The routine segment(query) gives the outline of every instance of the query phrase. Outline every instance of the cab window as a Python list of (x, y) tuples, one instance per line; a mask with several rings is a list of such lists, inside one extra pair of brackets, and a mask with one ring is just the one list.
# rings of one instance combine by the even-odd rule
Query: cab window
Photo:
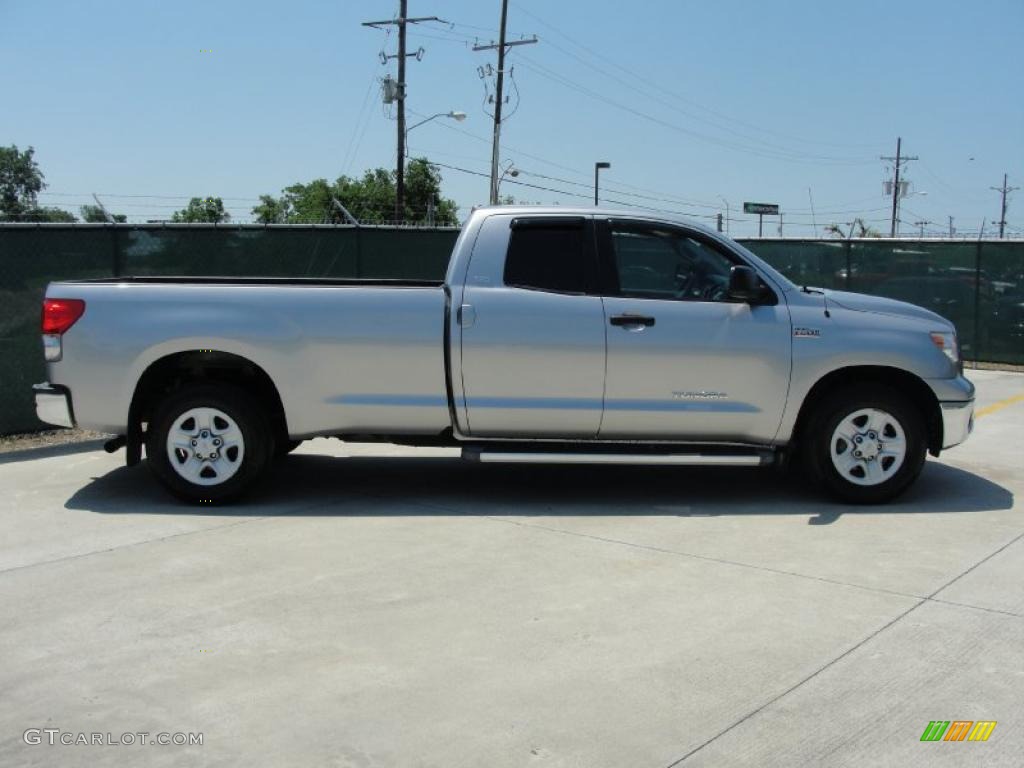
[(512, 224), (504, 271), (504, 283), (509, 286), (551, 292), (578, 294), (586, 293), (592, 281), (594, 252), (589, 244), (584, 219), (566, 220), (515, 220)]
[(610, 230), (614, 271), (620, 295), (628, 297), (696, 301), (723, 301), (727, 299), (730, 270), (735, 262), (719, 250), (678, 230), (629, 226), (618, 226), (613, 223)]

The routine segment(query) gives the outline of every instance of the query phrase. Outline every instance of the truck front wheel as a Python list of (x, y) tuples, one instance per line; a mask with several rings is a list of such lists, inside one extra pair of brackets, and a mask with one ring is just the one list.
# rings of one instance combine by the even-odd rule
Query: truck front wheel
[(272, 448), (269, 425), (261, 410), (242, 389), (223, 384), (197, 384), (175, 391), (158, 405), (147, 430), (146, 447), (148, 463), (160, 481), (176, 496), (192, 503), (221, 503), (237, 497), (259, 479), (268, 462)]
[(803, 437), (805, 462), (811, 477), (838, 499), (850, 503), (871, 504), (892, 500), (912, 484), (923, 468), (927, 444), (923, 419), (918, 409), (901, 393), (885, 385), (866, 384), (842, 389), (820, 404), (809, 421)]

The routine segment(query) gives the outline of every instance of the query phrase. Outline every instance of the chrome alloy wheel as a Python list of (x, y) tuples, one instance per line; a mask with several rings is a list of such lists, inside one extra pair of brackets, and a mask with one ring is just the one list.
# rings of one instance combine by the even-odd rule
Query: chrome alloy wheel
[(853, 412), (841, 420), (833, 432), (830, 443), (831, 460), (838, 474), (849, 482), (863, 486), (879, 485), (895, 475), (904, 462), (907, 450), (906, 436), (900, 422), (887, 412), (874, 408), (864, 408)]
[(212, 486), (222, 484), (232, 477), (242, 465), (245, 447), (243, 434), (235, 422), (224, 412), (215, 408), (198, 407), (189, 409), (176, 418), (168, 432), (166, 446), (169, 462), (178, 475), (190, 483), (203, 486)]

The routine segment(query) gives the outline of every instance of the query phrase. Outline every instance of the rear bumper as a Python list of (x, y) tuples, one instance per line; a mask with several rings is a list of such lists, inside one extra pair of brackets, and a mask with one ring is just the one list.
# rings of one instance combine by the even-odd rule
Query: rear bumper
[(974, 423), (974, 399), (968, 401), (958, 402), (944, 402), (940, 403), (943, 426), (943, 449), (949, 448), (964, 442), (973, 429)]
[(69, 428), (75, 426), (74, 414), (70, 390), (65, 386), (46, 383), (33, 385), (37, 418), (46, 423)]

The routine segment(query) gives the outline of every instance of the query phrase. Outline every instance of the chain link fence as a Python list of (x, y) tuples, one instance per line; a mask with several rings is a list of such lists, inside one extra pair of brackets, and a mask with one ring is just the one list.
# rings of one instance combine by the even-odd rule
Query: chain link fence
[[(358, 227), (327, 225), (222, 225), (0, 224), (0, 434), (43, 428), (34, 413), (30, 386), (45, 379), (39, 332), (40, 304), (48, 281), (133, 275), (240, 276), (443, 279), (458, 230), (449, 228)], [(965, 357), (972, 360), (1024, 364), (1024, 241), (852, 240), (751, 240), (740, 241), (797, 283), (881, 295), (918, 304), (949, 318), (958, 326)]]

